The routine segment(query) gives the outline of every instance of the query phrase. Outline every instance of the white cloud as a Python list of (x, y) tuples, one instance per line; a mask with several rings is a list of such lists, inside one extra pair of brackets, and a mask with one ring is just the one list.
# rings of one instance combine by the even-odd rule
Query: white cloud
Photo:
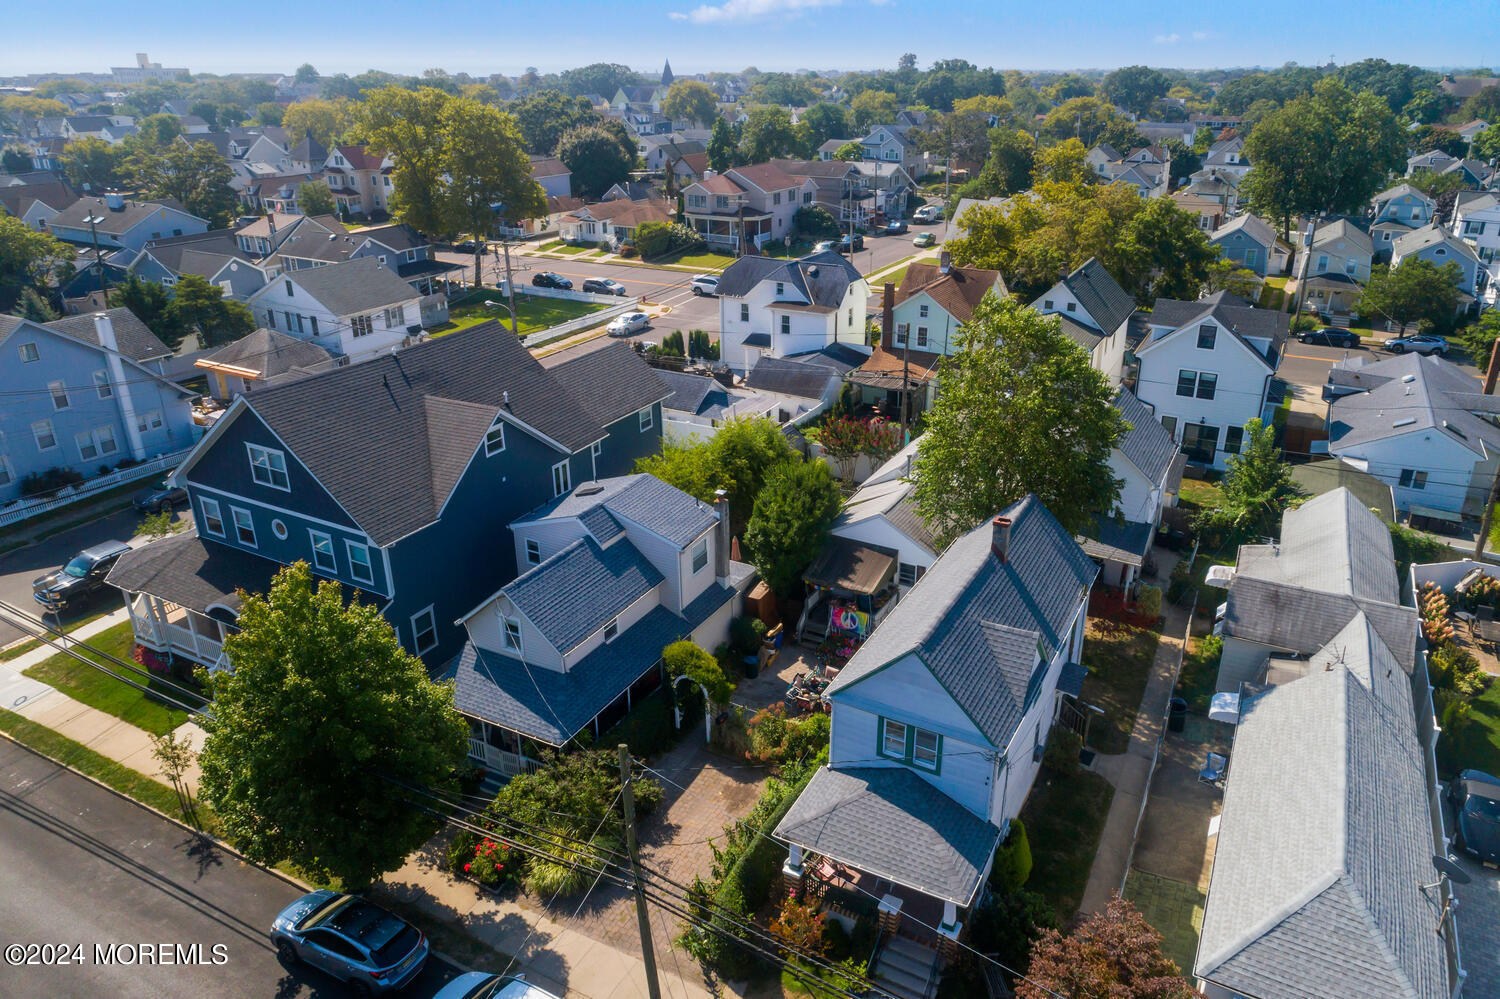
[(1215, 37), (1215, 33), (1207, 31), (1194, 31), (1191, 36), (1194, 41), (1205, 41)]
[(741, 23), (765, 20), (780, 15), (797, 15), (807, 10), (840, 5), (843, 0), (725, 0), (720, 5), (705, 4), (687, 12), (674, 12), (669, 15), (673, 20), (688, 21), (699, 24)]
[(1174, 44), (1180, 41), (1181, 35), (1175, 32), (1170, 34), (1157, 34), (1152, 40), (1157, 44)]

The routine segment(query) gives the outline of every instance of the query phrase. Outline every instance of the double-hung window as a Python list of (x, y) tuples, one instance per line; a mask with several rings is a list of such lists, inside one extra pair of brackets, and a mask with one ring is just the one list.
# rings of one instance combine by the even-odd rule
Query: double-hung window
[(95, 430), (94, 436), (100, 455), (109, 455), (117, 452), (117, 445), (112, 424), (99, 427)]
[(740, 308), (740, 320), (747, 323), (750, 319), (750, 306), (746, 303), (741, 303)]
[(220, 537), (224, 537), (225, 529), (220, 506), (217, 500), (206, 498), (200, 498), (200, 505), (203, 518), (203, 528), (209, 534)]
[(653, 428), (654, 423), (653, 420), (653, 412), (650, 406), (638, 412), (639, 431), (644, 432)]
[(898, 583), (902, 586), (909, 587), (915, 584), (925, 573), (926, 567), (908, 563), (900, 563), (898, 570)]
[(488, 431), (485, 437), (484, 445), (486, 458), (505, 451), (506, 446), (504, 424), (497, 420)]
[(19, 345), (19, 351), (20, 357), (23, 363), (36, 362), (39, 358), (39, 352), (36, 343), (24, 343)]
[(37, 448), (42, 451), (51, 450), (57, 446), (56, 434), (51, 419), (32, 422), (31, 428)]
[(51, 394), (53, 404), (55, 410), (64, 410), (70, 408), (70, 403), (65, 383), (61, 381), (55, 381), (49, 383), (48, 387)]
[(351, 577), (357, 581), (368, 584), (373, 584), (374, 576), (368, 547), (348, 540), (346, 544), (349, 558)]
[(252, 516), (249, 510), (243, 508), (231, 506), (231, 513), (237, 539), (241, 543), (252, 548), (256, 547), (256, 535)]
[(942, 738), (940, 734), (884, 717), (881, 721), (880, 741), (877, 755), (936, 773), (940, 768)]
[(435, 647), (438, 643), (436, 633), (435, 617), (433, 607), (429, 606), (412, 616), (411, 621), (414, 642), (413, 649), (416, 655), (421, 655)]
[(1216, 374), (1205, 372), (1198, 373), (1196, 397), (1200, 399), (1211, 400), (1215, 397), (1217, 378)]
[(1217, 329), (1215, 325), (1206, 323), (1199, 326), (1198, 330), (1197, 345), (1199, 349), (1213, 350), (1215, 346)]
[(93, 377), (97, 395), (99, 399), (108, 399), (112, 397), (113, 393), (113, 389), (106, 371), (101, 370), (94, 372)]
[(692, 550), (692, 572), (695, 574), (705, 568), (708, 562), (708, 539), (705, 537), (698, 540)]
[(321, 571), (329, 573), (336, 573), (336, 558), (332, 537), (327, 533), (309, 529), (309, 534), (312, 548), (314, 567)]
[(514, 652), (518, 655), (523, 654), (521, 625), (518, 618), (502, 617), (504, 637), (504, 645), (506, 649)]
[(1226, 428), (1223, 449), (1227, 454), (1239, 454), (1241, 450), (1243, 441), (1243, 427), (1230, 426)]
[(252, 443), (246, 443), (253, 480), (259, 484), (290, 492), (288, 472), (283, 452)]
[(75, 434), (75, 444), (78, 450), (81, 460), (87, 461), (95, 459), (98, 455), (98, 450), (95, 444), (92, 431), (83, 431)]
[(538, 539), (527, 539), (525, 543), (526, 560), (529, 565), (539, 565), (542, 561), (540, 545)]
[(618, 619), (611, 619), (606, 625), (603, 631), (603, 638), (605, 643), (611, 642), (619, 635), (619, 628)]
[(385, 310), (385, 324), (388, 329), (393, 329), (405, 326), (404, 305), (398, 305)]
[(1194, 394), (1197, 376), (1197, 372), (1184, 369), (1179, 371), (1179, 376), (1175, 395), (1191, 398)]

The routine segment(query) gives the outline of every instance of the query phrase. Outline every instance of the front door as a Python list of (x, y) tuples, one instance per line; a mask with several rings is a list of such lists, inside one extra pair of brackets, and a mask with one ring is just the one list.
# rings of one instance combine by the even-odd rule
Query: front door
[(1219, 427), (1189, 423), (1183, 425), (1182, 442), (1181, 446), (1189, 461), (1209, 465), (1215, 461), (1219, 431)]

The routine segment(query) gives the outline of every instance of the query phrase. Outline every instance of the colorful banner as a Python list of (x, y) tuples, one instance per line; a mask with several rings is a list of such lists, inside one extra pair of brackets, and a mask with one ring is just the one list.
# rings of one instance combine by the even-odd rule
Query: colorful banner
[(859, 635), (865, 635), (869, 626), (869, 614), (847, 606), (836, 606), (831, 610), (833, 627), (843, 631), (852, 632)]

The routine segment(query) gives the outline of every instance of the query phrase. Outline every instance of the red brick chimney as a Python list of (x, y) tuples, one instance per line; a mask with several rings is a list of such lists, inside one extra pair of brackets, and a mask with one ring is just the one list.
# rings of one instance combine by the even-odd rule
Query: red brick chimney
[(992, 520), (992, 551), (1001, 563), (1007, 563), (1008, 559), (1011, 533), (1013, 522), (1010, 517), (998, 516)]

